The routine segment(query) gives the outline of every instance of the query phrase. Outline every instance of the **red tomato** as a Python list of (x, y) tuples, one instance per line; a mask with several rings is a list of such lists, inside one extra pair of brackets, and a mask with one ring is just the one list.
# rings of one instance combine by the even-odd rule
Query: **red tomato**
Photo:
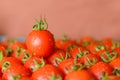
[(84, 66), (79, 62), (78, 62), (72, 58), (68, 58), (70, 59), (65, 60), (58, 65), (58, 67), (64, 74), (64, 75), (68, 74), (68, 73), (73, 71), (76, 70), (80, 70), (84, 68)]
[(93, 67), (88, 68), (89, 71), (99, 80), (102, 78), (103, 74), (104, 73), (110, 75), (112, 74), (113, 68), (109, 65), (108, 64), (101, 61), (97, 63), (92, 66)]
[(33, 58), (29, 58), (24, 64), (24, 66), (30, 70), (32, 71), (30, 72), (33, 72), (42, 67), (45, 66), (46, 62), (43, 58), (31, 57)]
[(58, 72), (60, 71), (55, 67), (52, 65), (49, 64), (45, 65), (45, 66), (40, 68), (34, 72), (33, 72), (32, 76), (32, 80), (63, 80), (61, 73), (62, 72)]
[(70, 53), (70, 55), (74, 58), (80, 58), (85, 55), (90, 53), (88, 52), (90, 51), (88, 51), (83, 47), (79, 47), (81, 46), (73, 48), (69, 51)]
[(82, 37), (78, 43), (80, 46), (86, 47), (92, 43), (95, 43), (95, 39), (93, 39), (93, 38), (89, 36), (84, 36), (86, 37)]
[(114, 69), (113, 73), (119, 76), (120, 76), (120, 57), (119, 57), (115, 59), (110, 62), (109, 65), (113, 67)]
[(49, 63), (50, 63), (55, 66), (57, 66), (64, 60), (68, 59), (69, 57), (69, 53), (65, 53), (65, 51), (60, 49), (56, 49), (58, 50), (55, 50), (51, 56), (50, 55), (48, 59)]
[(87, 67), (85, 68), (88, 68), (92, 66), (101, 60), (99, 57), (94, 54), (90, 54), (92, 53), (85, 55), (77, 60), (79, 61)]
[(88, 46), (87, 47), (87, 48), (91, 53), (96, 54), (100, 51), (103, 50), (105, 50), (105, 46), (103, 45), (101, 45), (97, 43), (93, 43)]
[[(54, 38), (53, 34), (49, 31), (48, 30), (44, 30), (42, 29), (43, 27), (42, 26), (46, 27), (44, 26), (46, 25), (42, 25), (40, 24), (44, 24), (46, 23), (40, 23), (42, 22), (38, 23), (38, 25), (35, 25), (34, 28), (29, 34), (26, 39), (26, 45), (28, 50), (33, 53), (34, 56), (39, 57), (47, 57), (48, 56), (53, 52), (54, 48)], [(43, 20), (41, 21), (43, 22)]]
[(75, 71), (71, 72), (66, 75), (64, 80), (96, 80), (94, 76), (86, 70), (78, 70), (80, 71)]
[(16, 80), (21, 78), (22, 77), (30, 76), (31, 74), (31, 72), (23, 66), (21, 65), (16, 65), (12, 66), (6, 69), (3, 74), (2, 77), (3, 80)]
[(68, 49), (74, 46), (77, 46), (77, 44), (75, 40), (67, 39), (66, 36), (63, 36), (63, 39), (59, 39), (55, 40), (55, 45), (57, 48), (62, 49), (66, 51), (66, 50), (70, 50)]
[(16, 65), (22, 65), (22, 62), (17, 59), (18, 58), (10, 57), (4, 57), (2, 61), (0, 63), (0, 68), (2, 68), (2, 72), (4, 72), (8, 67)]

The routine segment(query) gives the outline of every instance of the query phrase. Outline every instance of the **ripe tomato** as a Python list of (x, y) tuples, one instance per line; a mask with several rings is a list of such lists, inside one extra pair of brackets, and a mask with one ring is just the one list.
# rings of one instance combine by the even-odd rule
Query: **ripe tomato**
[(77, 44), (75, 40), (67, 39), (67, 36), (64, 35), (62, 39), (59, 39), (55, 40), (55, 46), (60, 49), (62, 49), (66, 51), (67, 49), (68, 51), (70, 47), (77, 46)]
[(85, 55), (78, 59), (78, 61), (79, 61), (83, 64), (84, 64), (86, 68), (88, 68), (92, 66), (101, 60), (99, 57), (94, 54), (90, 53), (90, 54)]
[(51, 56), (50, 55), (48, 59), (49, 63), (50, 63), (55, 66), (58, 66), (62, 61), (67, 59), (69, 57), (69, 53), (66, 52), (66, 54), (64, 50), (58, 49), (54, 51)]
[(90, 53), (88, 52), (90, 51), (88, 51), (83, 47), (79, 47), (81, 46), (73, 48), (69, 51), (70, 53), (70, 55), (74, 58), (80, 58), (85, 55)]
[(17, 59), (18, 58), (10, 57), (4, 57), (2, 61), (0, 63), (0, 67), (2, 70), (3, 73), (8, 67), (16, 65), (22, 65), (22, 62)]
[(93, 67), (88, 68), (88, 72), (89, 71), (99, 80), (102, 78), (103, 74), (104, 73), (110, 75), (112, 74), (113, 68), (109, 65), (108, 64), (101, 61), (97, 63), (92, 66)]
[(55, 67), (53, 65), (47, 64), (45, 66), (40, 68), (34, 72), (33, 72), (32, 76), (32, 80), (63, 80), (61, 72), (59, 72), (59, 70)]
[(41, 26), (45, 26), (44, 27), (46, 26), (41, 24), (45, 24), (45, 21), (44, 23), (42, 19), (41, 18), (40, 23), (37, 23), (34, 27), (34, 28), (29, 34), (26, 39), (26, 45), (28, 50), (33, 53), (34, 56), (39, 57), (47, 57), (48, 56), (53, 52), (54, 48), (54, 38), (53, 34), (49, 31), (44, 29), (45, 30), (41, 29), (44, 28)]
[(24, 64), (24, 66), (30, 70), (32, 71), (30, 72), (33, 72), (42, 67), (45, 66), (46, 62), (43, 58), (33, 57), (31, 58), (29, 58)]
[(118, 76), (120, 76), (120, 57), (119, 57), (115, 59), (110, 62), (109, 65), (113, 67), (114, 69), (113, 73), (117, 75)]
[(69, 73), (66, 75), (64, 80), (96, 80), (94, 76), (86, 70), (77, 70), (79, 71), (74, 71)]
[(22, 77), (30, 76), (31, 74), (31, 72), (23, 66), (21, 65), (16, 65), (12, 66), (6, 69), (3, 74), (2, 77), (3, 80), (17, 80), (21, 78)]
[(76, 62), (78, 61), (73, 59), (74, 58), (70, 58), (66, 60), (65, 60), (58, 65), (58, 67), (64, 74), (64, 75), (68, 74), (68, 73), (73, 71), (76, 70), (80, 70), (84, 68), (84, 67), (80, 62)]
[(89, 36), (84, 36), (86, 37), (82, 37), (78, 43), (80, 43), (78, 44), (84, 47), (86, 47), (92, 43), (95, 43), (97, 41), (95, 39)]

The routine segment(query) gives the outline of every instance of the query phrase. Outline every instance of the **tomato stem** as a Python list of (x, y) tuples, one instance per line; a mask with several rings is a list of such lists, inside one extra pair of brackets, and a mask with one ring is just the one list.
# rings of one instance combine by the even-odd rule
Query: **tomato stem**
[(11, 63), (8, 61), (7, 61), (3, 63), (2, 68), (2, 72), (4, 72), (7, 68), (11, 66)]
[(33, 27), (33, 30), (47, 30), (48, 26), (48, 24), (45, 18), (44, 17), (44, 21), (41, 17), (40, 21), (36, 21), (36, 23)]
[(113, 60), (117, 57), (117, 52), (114, 51), (113, 53), (112, 51), (113, 55), (111, 54), (107, 51), (106, 53), (105, 51), (105, 55), (106, 55), (108, 59), (107, 59), (103, 56), (102, 55), (100, 56), (103, 61), (105, 62), (109, 62)]
[(120, 70), (116, 69), (113, 71), (113, 74), (117, 74), (115, 75), (120, 76)]
[(3, 57), (3, 53), (4, 52), (0, 51), (0, 62), (2, 60), (4, 56)]

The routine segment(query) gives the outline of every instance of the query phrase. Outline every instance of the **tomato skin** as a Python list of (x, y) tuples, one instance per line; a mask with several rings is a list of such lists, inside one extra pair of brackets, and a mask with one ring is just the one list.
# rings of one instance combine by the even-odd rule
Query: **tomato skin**
[(21, 80), (33, 80), (31, 78), (26, 76), (27, 77), (23, 77), (19, 79)]
[(54, 37), (52, 33), (47, 30), (32, 30), (34, 31), (30, 32), (26, 39), (26, 45), (28, 50), (33, 53), (33, 55), (37, 57), (42, 57), (40, 56), (44, 57), (47, 57), (48, 56), (53, 52), (54, 48), (54, 43), (55, 45), (54, 41)]
[(83, 55), (81, 57), (84, 55), (85, 55), (89, 53), (89, 51), (88, 51), (83, 47), (79, 47), (81, 46), (77, 47), (76, 47), (72, 49), (69, 51), (71, 56), (71, 57), (76, 58), (78, 57), (81, 58), (77, 55), (81, 54), (79, 55)]
[(60, 49), (58, 49), (54, 51), (51, 56), (48, 57), (48, 62), (55, 66), (58, 66), (61, 62), (55, 59), (57, 58), (61, 59), (62, 62), (62, 56), (65, 60), (66, 55), (65, 51)]
[(2, 53), (3, 57), (7, 56), (5, 47), (4, 47), (0, 45), (0, 52)]
[(104, 38), (102, 41), (102, 43), (106, 48), (108, 50), (112, 50), (113, 43), (111, 38)]
[(6, 69), (2, 76), (2, 79), (5, 80), (11, 80), (11, 77), (14, 76), (20, 75), (22, 77), (30, 76), (31, 74), (31, 72), (23, 66), (21, 65), (16, 65), (12, 66), (8, 68), (7, 67), (7, 71)]
[(120, 77), (115, 75), (110, 75), (110, 78), (104, 79), (107, 80), (120, 80)]
[[(28, 59), (27, 61), (24, 63), (24, 65), (27, 69), (31, 70), (31, 72), (33, 72), (40, 68), (40, 67), (43, 67), (47, 63), (43, 58), (33, 57)], [(42, 59), (44, 61), (44, 64), (43, 64)], [(38, 63), (35, 63), (35, 61)], [(38, 67), (37, 65), (39, 65)], [(37, 67), (36, 67), (37, 66)]]
[(102, 60), (96, 55), (91, 53), (86, 55), (85, 55), (78, 59), (78, 61), (87, 66), (85, 67), (87, 68), (94, 65), (95, 64), (100, 61)]
[(72, 67), (74, 64), (74, 59), (70, 58), (66, 60), (65, 60), (58, 65), (58, 67), (64, 74), (65, 75), (72, 71)]
[(86, 70), (78, 70), (80, 71), (75, 71), (71, 72), (66, 75), (64, 80), (96, 80), (95, 77)]
[(111, 75), (113, 70), (113, 68), (109, 65), (108, 64), (101, 61), (97, 63), (92, 66), (93, 67), (88, 68), (88, 72), (89, 70), (97, 79), (101, 79), (103, 72), (109, 74), (107, 75)]
[(13, 51), (17, 49), (19, 47), (26, 49), (26, 47), (25, 43), (17, 41), (18, 42), (11, 43), (9, 46)]
[(22, 65), (22, 64), (23, 63), (16, 58), (12, 57), (4, 57), (2, 61), (0, 63), (0, 68), (2, 68), (2, 65), (6, 62), (10, 62), (12, 66), (15, 65), (19, 65), (17, 64)]
[(55, 45), (57, 48), (65, 50), (65, 51), (69, 49), (70, 46), (78, 46), (76, 42), (73, 40), (67, 40), (63, 41), (62, 39), (59, 39), (55, 41)]
[(118, 54), (119, 58), (120, 56), (120, 47), (118, 47), (114, 49)]
[[(54, 73), (54, 75), (56, 78), (59, 74), (61, 77), (62, 78), (62, 75), (60, 71), (59, 73), (59, 70), (57, 68), (50, 64), (49, 64), (45, 65), (45, 66), (40, 68), (34, 72), (33, 72), (32, 76), (32, 80), (50, 80), (49, 77), (51, 77)], [(59, 79), (58, 78), (58, 80), (59, 80)], [(60, 80), (61, 80), (61, 79), (60, 78)], [(63, 80), (64, 79), (62, 79), (62, 80)]]

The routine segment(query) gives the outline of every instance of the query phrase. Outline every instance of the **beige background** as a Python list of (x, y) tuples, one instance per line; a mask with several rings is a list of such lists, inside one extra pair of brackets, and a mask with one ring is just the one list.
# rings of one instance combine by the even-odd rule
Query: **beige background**
[(89, 35), (98, 38), (109, 37), (109, 36), (116, 39), (120, 39), (120, 35), (119, 37), (120, 31), (120, 0), (0, 0), (0, 33), (3, 34), (7, 35), (7, 37), (11, 37), (11, 38), (19, 36), (21, 37), (23, 36), (27, 36), (35, 22), (35, 19), (40, 19), (40, 16), (46, 17), (49, 24), (49, 29), (56, 37), (60, 37), (64, 34), (66, 34), (70, 37), (75, 38), (79, 38), (83, 36)]

